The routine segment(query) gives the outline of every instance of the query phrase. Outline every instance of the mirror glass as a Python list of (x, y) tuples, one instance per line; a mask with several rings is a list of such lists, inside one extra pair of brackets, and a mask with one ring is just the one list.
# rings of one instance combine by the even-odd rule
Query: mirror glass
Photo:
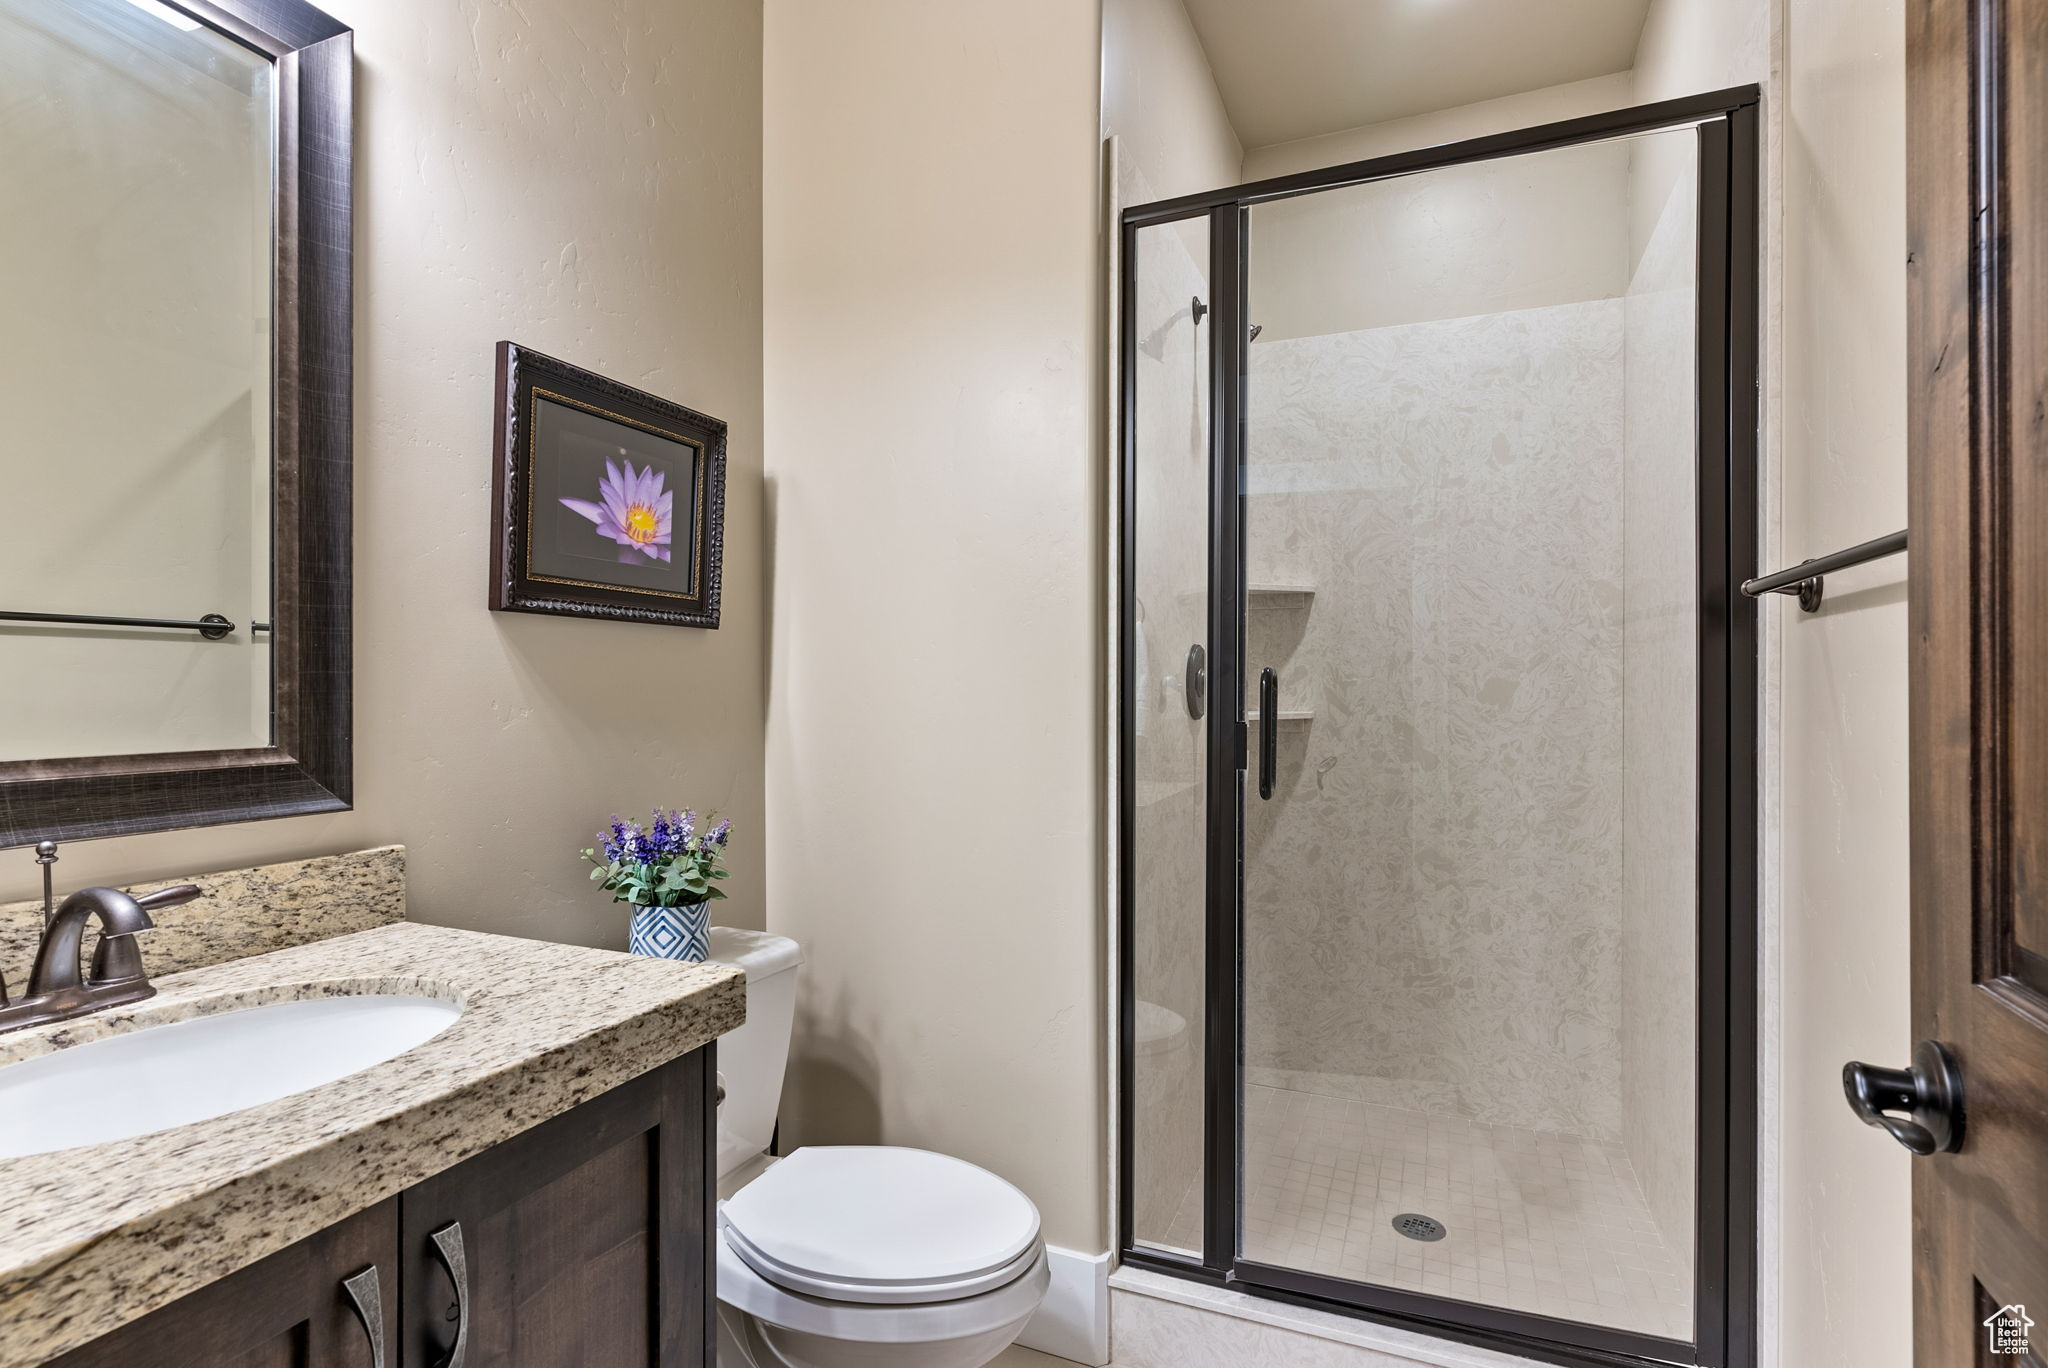
[(0, 314), (0, 388), (8, 415), (0, 444), (0, 762), (258, 748), (273, 745), (273, 69), (269, 59), (156, 0), (0, 0), (0, 160), (8, 181), (0, 202), (0, 273), (8, 306)]

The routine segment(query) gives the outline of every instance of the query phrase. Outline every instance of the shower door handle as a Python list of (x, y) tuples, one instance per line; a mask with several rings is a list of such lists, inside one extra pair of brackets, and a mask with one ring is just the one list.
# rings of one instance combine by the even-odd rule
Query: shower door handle
[(1273, 794), (1275, 773), (1277, 766), (1278, 701), (1277, 678), (1275, 671), (1269, 667), (1261, 670), (1258, 688), (1259, 721), (1261, 726), (1259, 744), (1259, 794), (1262, 800), (1270, 800)]

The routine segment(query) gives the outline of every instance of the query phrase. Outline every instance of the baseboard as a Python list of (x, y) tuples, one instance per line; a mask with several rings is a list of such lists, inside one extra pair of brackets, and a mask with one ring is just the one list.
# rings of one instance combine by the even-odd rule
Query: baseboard
[(1045, 1300), (1016, 1342), (1044, 1353), (1096, 1368), (1109, 1362), (1109, 1301), (1108, 1290), (1109, 1254), (1083, 1254), (1050, 1245), (1046, 1249), (1052, 1279)]

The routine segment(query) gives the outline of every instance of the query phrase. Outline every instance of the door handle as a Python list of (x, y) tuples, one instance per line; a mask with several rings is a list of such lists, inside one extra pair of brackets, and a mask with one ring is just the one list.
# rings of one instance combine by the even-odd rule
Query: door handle
[[(1843, 1088), (1851, 1109), (1866, 1124), (1886, 1130), (1901, 1145), (1918, 1156), (1957, 1151), (1963, 1146), (1964, 1118), (1962, 1079), (1956, 1061), (1945, 1045), (1927, 1039), (1916, 1046), (1912, 1069), (1883, 1068), (1853, 1061), (1843, 1066)], [(1895, 1116), (1893, 1112), (1908, 1112), (1908, 1117)]]
[(370, 1343), (372, 1368), (385, 1368), (385, 1336), (380, 1281), (377, 1267), (373, 1264), (344, 1280), (342, 1285)]
[(1261, 728), (1259, 747), (1259, 794), (1262, 800), (1271, 800), (1277, 764), (1278, 705), (1277, 676), (1272, 668), (1263, 668), (1259, 677), (1258, 693)]
[(430, 1241), (454, 1288), (455, 1294), (456, 1334), (453, 1346), (434, 1368), (464, 1368), (467, 1346), (468, 1318), (468, 1298), (466, 1256), (462, 1231), (459, 1222), (451, 1222), (430, 1235)]
[(1184, 693), (1186, 710), (1191, 719), (1200, 720), (1206, 713), (1207, 670), (1206, 651), (1203, 645), (1197, 643), (1190, 646), (1184, 664)]

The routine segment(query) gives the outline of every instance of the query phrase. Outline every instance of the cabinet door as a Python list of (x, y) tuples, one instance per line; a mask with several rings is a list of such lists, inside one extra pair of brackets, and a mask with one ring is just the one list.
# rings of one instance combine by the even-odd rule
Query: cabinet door
[(715, 1153), (714, 1055), (709, 1045), (487, 1151), (401, 1194), (402, 1368), (710, 1368), (713, 1355), (711, 1223)]
[[(397, 1203), (395, 1199), (361, 1213), (170, 1304), (48, 1364), (46, 1368), (359, 1368), (379, 1368), (397, 1361)], [(381, 1325), (382, 1345), (372, 1347), (371, 1324)], [(344, 1283), (355, 1280), (354, 1294)]]

